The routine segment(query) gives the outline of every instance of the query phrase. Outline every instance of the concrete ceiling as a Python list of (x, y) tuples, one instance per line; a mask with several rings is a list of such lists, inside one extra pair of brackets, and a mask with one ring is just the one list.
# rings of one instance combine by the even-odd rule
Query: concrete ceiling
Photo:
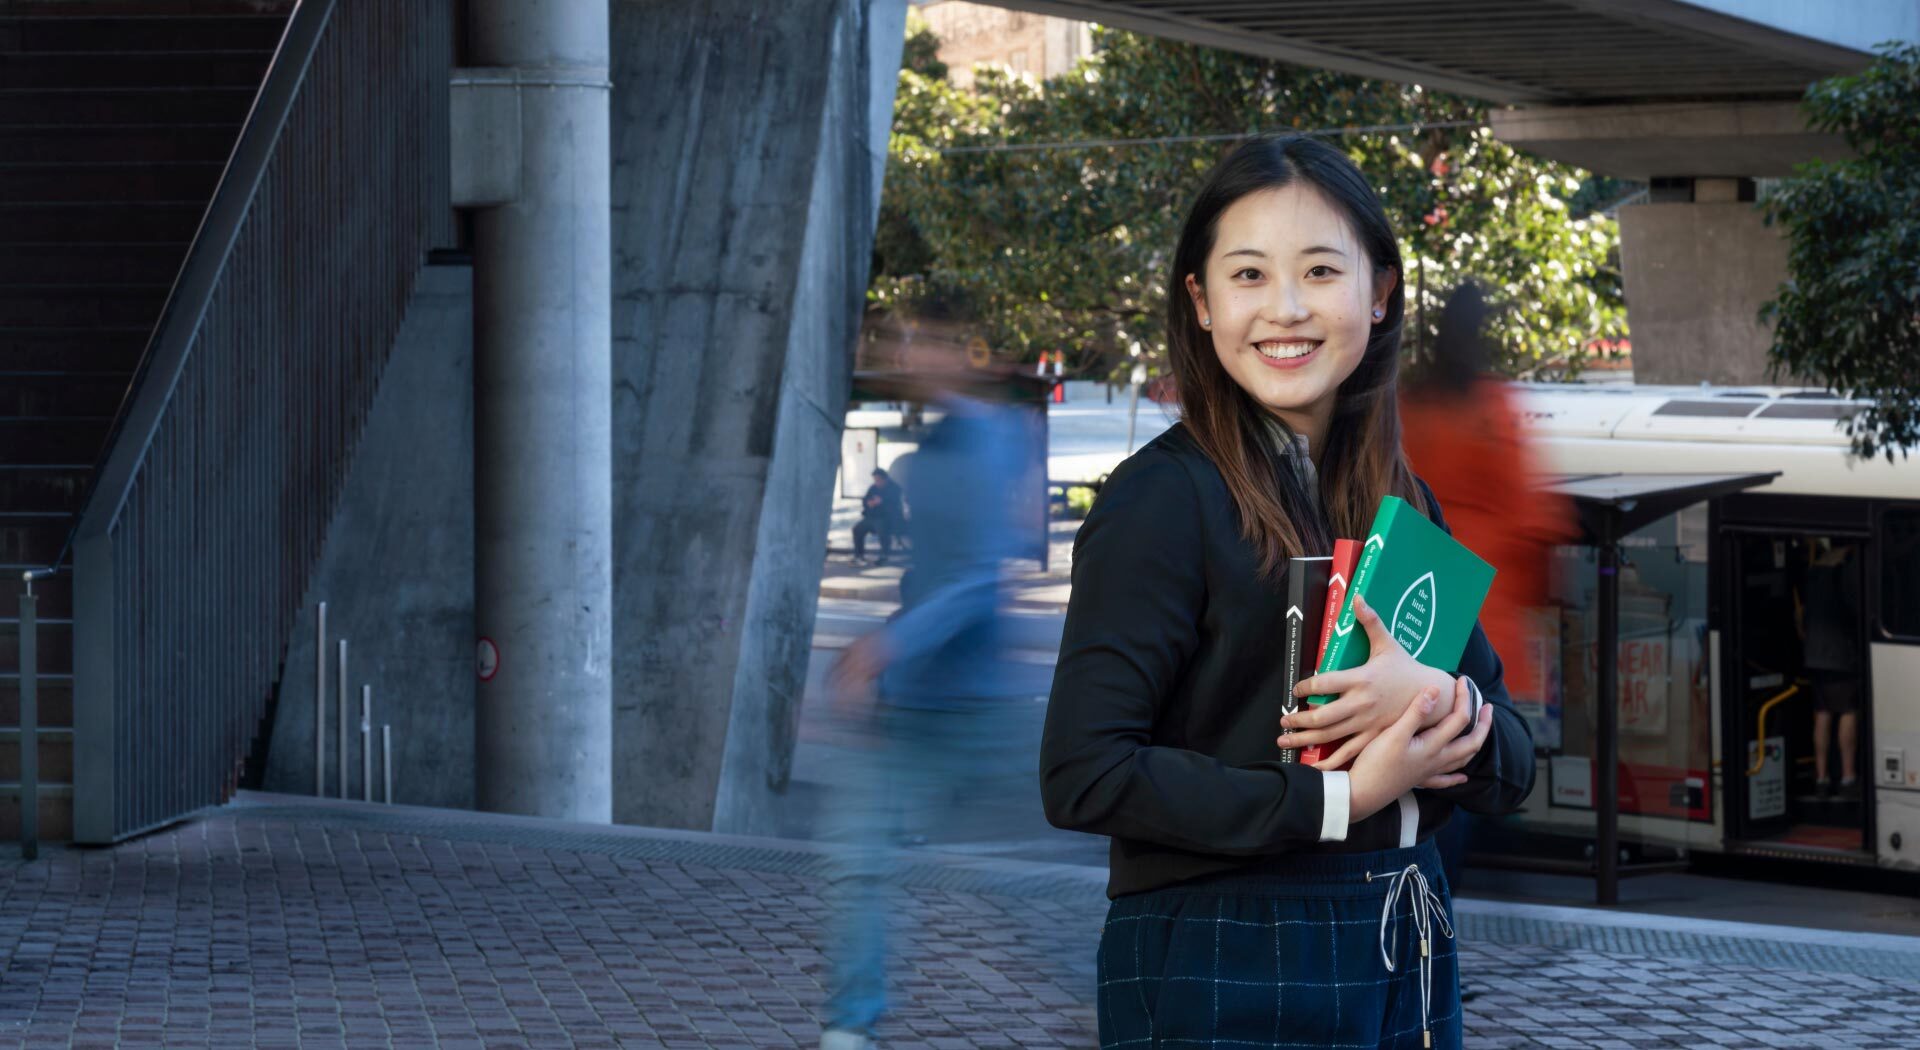
[[(1872, 56), (1853, 48), (1684, 0), (990, 0), (1000, 6), (1081, 20), (1308, 65), (1434, 87), (1499, 103), (1564, 105), (1719, 100), (1798, 99), (1811, 81), (1864, 67)], [(1912, 11), (1873, 3), (1854, 11), (1894, 11), (1882, 20), (1891, 38), (1905, 31)], [(1761, 4), (1746, 12), (1765, 17)], [(1867, 25), (1860, 31), (1870, 36), (1879, 26)]]

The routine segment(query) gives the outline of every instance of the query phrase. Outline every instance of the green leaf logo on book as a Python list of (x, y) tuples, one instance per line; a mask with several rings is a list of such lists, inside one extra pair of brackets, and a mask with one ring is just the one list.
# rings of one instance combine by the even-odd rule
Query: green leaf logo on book
[[(1366, 632), (1356, 628), (1352, 602), (1357, 594), (1384, 617), (1390, 633), (1419, 662), (1451, 673), (1456, 670), (1494, 576), (1493, 568), (1399, 497), (1385, 497), (1371, 527), (1331, 639), (1315, 673), (1349, 669), (1365, 663), (1371, 652)], [(1323, 704), (1335, 698), (1329, 694), (1310, 698), (1310, 704)]]

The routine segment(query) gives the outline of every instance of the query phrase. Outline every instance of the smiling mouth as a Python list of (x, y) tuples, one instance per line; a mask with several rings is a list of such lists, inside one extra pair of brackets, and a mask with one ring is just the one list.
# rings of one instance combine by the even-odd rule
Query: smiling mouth
[(1321, 341), (1309, 340), (1272, 340), (1256, 343), (1255, 348), (1262, 356), (1272, 360), (1286, 360), (1304, 357), (1311, 353), (1321, 345)]

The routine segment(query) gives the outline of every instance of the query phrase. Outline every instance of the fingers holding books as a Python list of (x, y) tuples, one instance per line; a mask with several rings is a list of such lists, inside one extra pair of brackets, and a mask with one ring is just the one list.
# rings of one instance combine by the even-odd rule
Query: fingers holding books
[[(1452, 708), (1440, 723), (1422, 732), (1415, 740), (1416, 747), (1426, 749), (1433, 755), (1429, 766), (1431, 775), (1423, 787), (1451, 787), (1468, 779), (1458, 772), (1477, 754), (1490, 733), (1493, 711), (1491, 705), (1483, 705), (1476, 719), (1472, 714), (1472, 690), (1463, 678), (1456, 680)], [(1466, 731), (1471, 721), (1471, 732)]]
[[(1316, 674), (1300, 682), (1295, 689), (1296, 698), (1333, 695), (1337, 698), (1323, 705), (1300, 710), (1282, 719), (1282, 731), (1291, 731), (1279, 740), (1282, 747), (1298, 748), (1315, 746), (1366, 733), (1372, 736), (1400, 717), (1425, 687), (1444, 689), (1452, 684), (1452, 675), (1414, 660), (1391, 635), (1377, 614), (1357, 594), (1353, 601), (1358, 622), (1366, 626), (1372, 643), (1366, 662), (1353, 668)], [(1447, 705), (1443, 701), (1423, 725), (1431, 724), (1443, 715)]]
[[(1282, 735), (1277, 739), (1282, 748), (1301, 748), (1330, 743), (1364, 731), (1370, 737), (1379, 731), (1379, 711), (1375, 691), (1363, 688), (1350, 688), (1333, 701), (1318, 707), (1305, 707), (1281, 719)], [(1308, 681), (1334, 679), (1336, 675), (1322, 675)]]
[(1405, 649), (1389, 629), (1381, 617), (1361, 595), (1355, 593), (1352, 602), (1356, 621), (1367, 635), (1370, 654), (1377, 655), (1390, 652), (1405, 654)]
[(1374, 730), (1365, 730), (1344, 740), (1333, 753), (1323, 760), (1312, 763), (1314, 767), (1326, 771), (1344, 769), (1379, 733)]
[[(1353, 757), (1350, 773), (1352, 820), (1363, 819), (1413, 787), (1441, 788), (1454, 786), (1468, 779), (1459, 772), (1483, 746), (1491, 727), (1491, 706), (1483, 706), (1477, 720), (1472, 713), (1471, 688), (1456, 682), (1450, 703), (1442, 702), (1438, 688), (1425, 687), (1397, 720), (1376, 736)], [(1437, 722), (1422, 728), (1435, 712), (1445, 711)]]
[(1429, 713), (1440, 706), (1438, 689), (1430, 687), (1423, 690), (1398, 718), (1372, 740), (1354, 759), (1349, 775), (1351, 820), (1358, 821), (1370, 816), (1430, 776), (1434, 770), (1423, 758), (1420, 742), (1426, 735), (1418, 728)]

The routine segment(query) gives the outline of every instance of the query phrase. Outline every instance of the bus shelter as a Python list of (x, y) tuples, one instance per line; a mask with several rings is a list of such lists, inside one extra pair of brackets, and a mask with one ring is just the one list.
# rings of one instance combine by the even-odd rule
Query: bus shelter
[(1672, 863), (1623, 864), (1620, 856), (1619, 823), (1621, 808), (1619, 777), (1621, 696), (1620, 682), (1621, 632), (1620, 574), (1623, 539), (1700, 504), (1770, 484), (1779, 472), (1742, 474), (1597, 474), (1557, 477), (1546, 489), (1567, 497), (1577, 510), (1581, 544), (1594, 549), (1598, 574), (1594, 582), (1596, 625), (1597, 698), (1593, 764), (1594, 854), (1590, 872), (1596, 880), (1596, 901), (1602, 905), (1617, 903), (1620, 877), (1672, 869)]
[(1019, 556), (1036, 558), (1043, 573), (1049, 566), (1048, 422), (1047, 407), (1055, 383), (1053, 379), (1006, 370), (984, 368), (937, 374), (914, 371), (861, 370), (854, 373), (850, 400), (854, 403), (875, 402), (928, 403), (941, 391), (1013, 407), (1026, 420), (1030, 437), (1026, 470), (1019, 478), (1009, 479), (1008, 497), (1016, 521), (1031, 524), (1021, 530), (1023, 541)]

